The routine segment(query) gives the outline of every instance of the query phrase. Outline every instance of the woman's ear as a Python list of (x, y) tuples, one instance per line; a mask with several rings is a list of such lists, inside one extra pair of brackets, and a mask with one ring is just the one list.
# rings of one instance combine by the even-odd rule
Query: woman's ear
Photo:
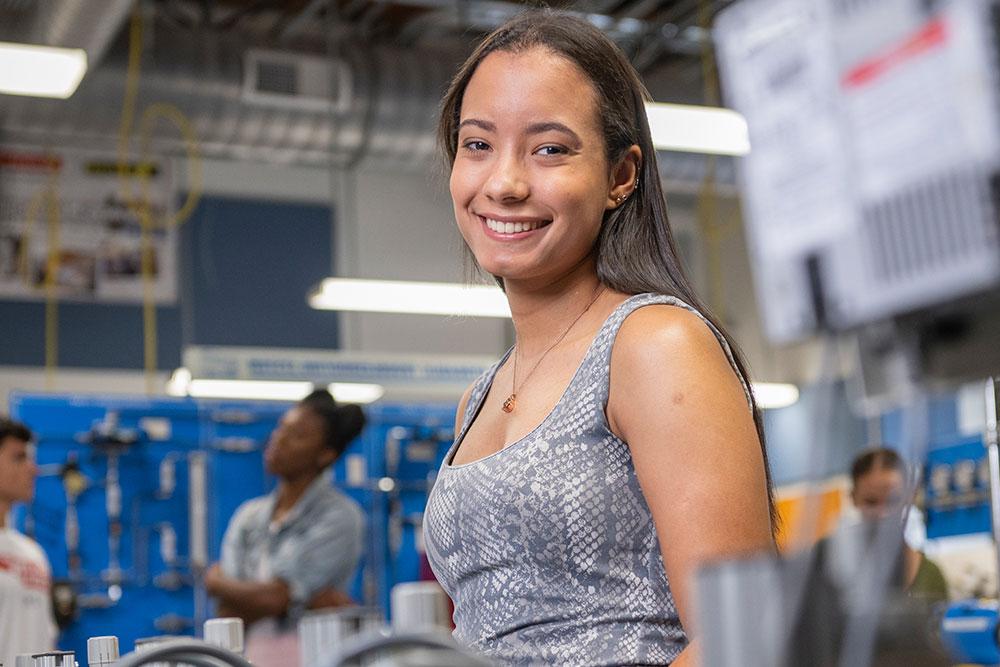
[(642, 160), (642, 151), (638, 145), (632, 145), (614, 166), (611, 174), (609, 192), (606, 204), (606, 209), (618, 208), (630, 197), (638, 186)]

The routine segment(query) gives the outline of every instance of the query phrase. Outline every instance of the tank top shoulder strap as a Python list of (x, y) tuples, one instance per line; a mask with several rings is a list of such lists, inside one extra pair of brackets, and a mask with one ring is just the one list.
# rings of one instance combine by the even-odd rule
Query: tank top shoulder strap
[(487, 393), (499, 368), (509, 357), (514, 347), (511, 347), (504, 355), (481, 375), (477, 379), (473, 384), (463, 414), (460, 432), (456, 434), (456, 439), (462, 435), (466, 431), (478, 412), (481, 404)]
[(597, 385), (597, 399), (606, 404), (610, 387), (606, 380), (610, 377), (610, 368), (612, 349), (618, 332), (627, 317), (640, 308), (645, 306), (659, 304), (676, 306), (692, 312), (706, 324), (715, 336), (723, 350), (730, 364), (740, 381), (749, 405), (753, 404), (748, 381), (739, 370), (736, 364), (732, 349), (723, 335), (700, 311), (677, 297), (661, 294), (645, 293), (632, 296), (622, 302), (608, 318), (596, 337), (591, 350), (584, 362), (586, 367), (584, 375), (593, 377), (593, 373), (602, 373), (606, 381)]

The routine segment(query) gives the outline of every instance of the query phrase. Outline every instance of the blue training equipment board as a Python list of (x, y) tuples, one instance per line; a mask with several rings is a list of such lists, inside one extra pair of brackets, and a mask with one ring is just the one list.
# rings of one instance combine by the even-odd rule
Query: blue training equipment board
[(989, 472), (987, 453), (981, 435), (935, 443), (928, 453), (924, 473), (925, 504), (927, 537), (932, 539), (977, 533), (987, 533), (991, 531)]
[[(245, 500), (272, 491), (276, 481), (264, 472), (263, 451), (269, 435), (290, 403), (101, 395), (13, 394), (10, 401), (10, 416), (29, 425), (36, 437), (36, 456), (40, 470), (34, 501), (14, 514), (18, 528), (38, 541), (49, 557), (58, 591), (72, 591), (76, 609), (60, 634), (59, 647), (85, 656), (87, 637), (117, 634), (124, 652), (130, 651), (136, 638), (160, 635), (199, 635), (203, 622), (213, 611), (200, 585), (201, 569), (197, 556), (200, 552), (209, 564), (218, 560), (223, 533), (233, 512)], [(332, 469), (335, 483), (363, 506), (367, 521), (367, 539), (363, 560), (350, 592), (354, 600), (388, 610), (390, 590), (397, 583), (427, 577), (421, 534), (423, 510), (434, 478), (453, 437), (455, 404), (380, 404), (366, 407), (368, 425)]]

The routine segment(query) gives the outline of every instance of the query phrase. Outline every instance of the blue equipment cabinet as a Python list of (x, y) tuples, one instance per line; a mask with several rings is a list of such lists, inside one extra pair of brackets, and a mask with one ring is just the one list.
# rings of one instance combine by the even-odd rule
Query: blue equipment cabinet
[[(51, 561), (54, 579), (76, 592), (77, 616), (61, 632), (60, 646), (84, 656), (89, 636), (116, 634), (124, 650), (130, 650), (136, 638), (166, 634), (197, 634), (212, 610), (200, 585), (201, 563), (191, 561), (200, 552), (206, 564), (217, 561), (225, 527), (239, 503), (272, 490), (275, 481), (264, 472), (262, 450), (287, 403), (155, 397), (14, 394), (9, 405), (12, 417), (27, 424), (36, 433), (39, 475), (34, 502), (16, 512), (17, 525), (41, 544)], [(355, 599), (388, 610), (389, 592), (395, 583), (421, 578), (421, 517), (431, 483), (451, 441), (455, 405), (427, 405), (376, 405), (367, 407), (368, 426), (333, 468), (335, 483), (364, 507), (368, 524), (368, 541), (361, 567), (350, 592)], [(194, 474), (194, 491), (204, 486), (204, 493), (192, 495), (191, 470)]]
[(935, 443), (928, 452), (924, 475), (927, 537), (932, 539), (977, 533), (987, 533), (991, 531), (989, 466), (986, 447), (981, 436), (975, 436)]

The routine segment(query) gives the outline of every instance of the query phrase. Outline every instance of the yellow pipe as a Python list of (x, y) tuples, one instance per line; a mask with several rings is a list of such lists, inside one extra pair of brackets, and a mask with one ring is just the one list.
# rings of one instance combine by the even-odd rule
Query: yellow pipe
[(140, 182), (139, 200), (133, 200), (132, 171), (129, 167), (129, 152), (130, 136), (135, 116), (141, 67), (143, 33), (141, 16), (137, 7), (130, 22), (129, 58), (126, 76), (126, 88), (119, 139), (119, 173), (124, 201), (139, 217), (141, 228), (141, 263), (143, 287), (143, 310), (144, 364), (147, 393), (156, 392), (155, 377), (157, 366), (157, 317), (155, 299), (155, 274), (153, 233), (158, 227), (150, 201), (151, 157), (152, 124), (159, 118), (164, 118), (176, 126), (183, 137), (188, 165), (189, 188), (186, 200), (175, 215), (162, 222), (162, 228), (179, 225), (188, 220), (196, 208), (202, 193), (202, 175), (199, 143), (192, 125), (186, 116), (176, 106), (163, 103), (152, 104), (143, 111), (139, 128), (141, 151), (140, 162), (135, 172)]

